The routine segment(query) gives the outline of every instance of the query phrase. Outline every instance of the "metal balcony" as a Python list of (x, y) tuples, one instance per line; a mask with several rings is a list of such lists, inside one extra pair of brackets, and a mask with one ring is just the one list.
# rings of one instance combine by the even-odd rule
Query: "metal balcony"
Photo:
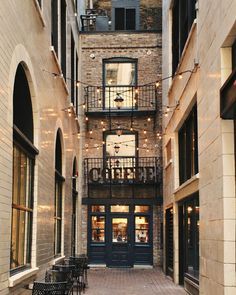
[(84, 172), (85, 184), (87, 188), (87, 194), (88, 198), (104, 199), (105, 198), (128, 199), (132, 198), (139, 199), (152, 199), (160, 197), (161, 171), (161, 166), (160, 159), (155, 157), (110, 157), (108, 158), (86, 158), (84, 161)]
[[(137, 115), (150, 114), (155, 114), (157, 107), (157, 91), (155, 85), (146, 85), (142, 86), (107, 86), (101, 87), (91, 86), (85, 87), (85, 94), (86, 114), (89, 115), (98, 116), (102, 114), (109, 114), (117, 116), (123, 116), (128, 114), (126, 113), (132, 113)], [(115, 100), (118, 96), (122, 97), (123, 101), (122, 105), (119, 109), (117, 106)]]

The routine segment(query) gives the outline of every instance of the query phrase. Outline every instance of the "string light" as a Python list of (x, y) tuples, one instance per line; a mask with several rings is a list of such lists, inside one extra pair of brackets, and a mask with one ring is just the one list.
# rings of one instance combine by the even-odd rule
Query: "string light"
[(157, 89), (160, 85), (160, 82), (158, 80), (155, 84), (155, 85)]
[(91, 134), (94, 132), (91, 130), (88, 132)]
[(96, 93), (100, 93), (100, 87), (97, 87), (96, 91), (98, 92)]
[(83, 103), (83, 109), (87, 108), (86, 107), (85, 103), (84, 105)]
[(76, 83), (77, 88), (78, 87), (80, 86), (80, 82), (78, 80)]
[(151, 120), (150, 116), (147, 120), (149, 123)]
[(87, 121), (90, 119), (87, 117), (84, 119)]
[(145, 130), (142, 132), (145, 134), (148, 132)]

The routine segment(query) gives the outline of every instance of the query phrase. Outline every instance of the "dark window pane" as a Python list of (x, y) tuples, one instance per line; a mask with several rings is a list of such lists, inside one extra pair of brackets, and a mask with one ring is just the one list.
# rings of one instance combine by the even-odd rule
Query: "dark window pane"
[(135, 9), (126, 9), (126, 30), (135, 30), (136, 17), (135, 16)]
[(125, 9), (123, 8), (116, 8), (115, 11), (115, 30), (124, 30), (125, 28)]

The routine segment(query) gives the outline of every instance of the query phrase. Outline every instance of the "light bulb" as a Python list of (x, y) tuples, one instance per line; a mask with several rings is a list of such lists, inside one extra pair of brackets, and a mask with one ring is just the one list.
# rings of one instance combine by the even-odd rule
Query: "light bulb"
[(157, 88), (160, 86), (160, 82), (158, 80), (155, 84)]
[(147, 120), (149, 123), (151, 120), (150, 116)]

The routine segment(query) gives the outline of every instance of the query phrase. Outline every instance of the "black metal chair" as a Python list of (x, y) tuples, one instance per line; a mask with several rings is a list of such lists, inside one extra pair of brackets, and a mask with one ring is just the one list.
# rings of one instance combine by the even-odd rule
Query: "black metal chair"
[(67, 283), (66, 294), (70, 294), (73, 293), (73, 279), (72, 268), (70, 267), (62, 268), (60, 267), (56, 268), (54, 265), (53, 268), (55, 267), (56, 269), (51, 269), (46, 271), (45, 277), (45, 281), (48, 282), (62, 282), (66, 281)]
[(32, 295), (63, 295), (67, 294), (67, 282), (39, 282), (35, 281), (33, 286)]
[(71, 265), (75, 266), (75, 270), (73, 271), (73, 275), (76, 281), (77, 285), (77, 293), (80, 294), (81, 294), (82, 291), (85, 292), (85, 288), (87, 283), (87, 270), (85, 272), (87, 260), (87, 257), (85, 256), (73, 256), (69, 257), (69, 265)]

